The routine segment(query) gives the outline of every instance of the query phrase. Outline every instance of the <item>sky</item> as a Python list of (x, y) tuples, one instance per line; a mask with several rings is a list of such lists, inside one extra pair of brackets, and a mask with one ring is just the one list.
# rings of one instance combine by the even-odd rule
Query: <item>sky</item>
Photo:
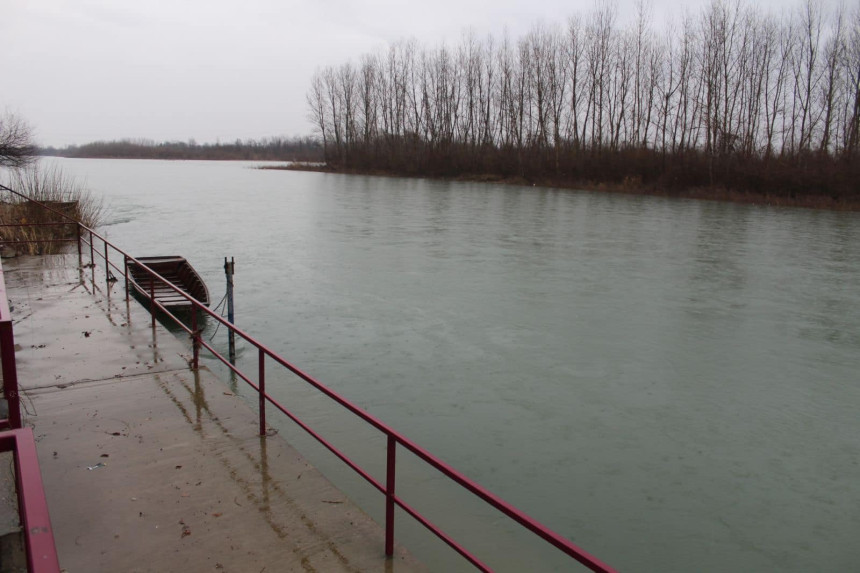
[[(515, 39), (537, 24), (564, 23), (571, 14), (591, 12), (595, 0), (437, 0), (420, 2), (383, 0), (0, 0), (0, 112), (16, 113), (30, 123), (41, 146), (59, 146), (125, 138), (210, 143), (262, 137), (312, 134), (305, 99), (315, 69), (358, 60), (363, 53), (383, 51), (390, 42), (413, 37), (428, 46), (455, 45), (466, 30), (500, 37), (505, 30)], [(657, 27), (665, 18), (679, 18), (685, 9), (697, 14), (705, 0), (650, 0)], [(621, 21), (633, 17), (635, 0), (615, 0)], [(755, 4), (785, 10), (781, 0), (761, 0)]]

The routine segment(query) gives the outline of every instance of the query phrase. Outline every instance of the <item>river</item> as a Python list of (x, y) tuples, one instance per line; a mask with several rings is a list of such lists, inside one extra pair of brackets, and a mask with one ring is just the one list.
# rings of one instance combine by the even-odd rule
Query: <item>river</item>
[[(474, 479), (608, 563), (626, 571), (850, 571), (860, 564), (860, 239), (860, 214), (512, 186), (251, 169), (254, 163), (64, 159), (53, 161), (80, 178), (109, 206), (103, 232), (134, 255), (184, 254), (206, 279), (216, 303), (224, 293), (223, 257), (236, 257), (236, 323), (299, 366)], [(507, 521), (468, 500), (404, 455), (397, 489), (506, 571), (568, 569), (572, 566), (513, 530)], [(383, 441), (301, 385), (283, 377), (269, 387), (377, 472), (384, 457)], [(282, 422), (279, 429), (375, 517), (381, 515), (382, 499)], [(468, 568), (398, 516), (398, 539), (439, 571)], [(240, 348), (240, 362), (254, 372), (255, 355)]]

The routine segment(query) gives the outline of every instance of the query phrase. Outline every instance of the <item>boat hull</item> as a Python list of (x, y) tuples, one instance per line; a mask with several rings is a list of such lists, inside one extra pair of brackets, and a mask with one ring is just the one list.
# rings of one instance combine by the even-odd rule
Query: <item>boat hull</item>
[(136, 293), (148, 302), (150, 298), (150, 293), (154, 293), (155, 300), (167, 310), (191, 310), (194, 306), (192, 302), (175, 290), (178, 289), (204, 306), (208, 306), (210, 302), (208, 290), (202, 279), (186, 259), (180, 256), (160, 256), (158, 257), (140, 257), (136, 260), (145, 265), (171, 283), (175, 289), (158, 279), (153, 277), (146, 269), (133, 261), (128, 261), (128, 275), (130, 285)]

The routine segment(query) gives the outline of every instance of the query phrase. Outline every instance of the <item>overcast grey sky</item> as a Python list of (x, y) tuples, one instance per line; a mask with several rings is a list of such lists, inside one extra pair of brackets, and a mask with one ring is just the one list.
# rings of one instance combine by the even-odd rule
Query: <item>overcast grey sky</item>
[[(211, 142), (279, 135), (310, 135), (304, 96), (316, 67), (358, 60), (362, 53), (380, 50), (392, 41), (412, 36), (429, 46), (457, 42), (465, 29), (498, 36), (506, 29), (516, 38), (537, 23), (565, 22), (569, 15), (591, 11), (594, 0), (436, 0), (419, 2), (388, 0), (137, 0), (0, 0), (0, 110), (18, 113), (33, 125), (39, 144), (56, 146), (123, 137)], [(650, 0), (656, 22), (668, 14), (680, 16), (685, 8), (695, 13), (706, 0)], [(633, 15), (635, 0), (616, 0), (622, 20)], [(776, 0), (755, 3), (784, 10), (787, 3)], [(792, 8), (798, 0), (786, 0)]]

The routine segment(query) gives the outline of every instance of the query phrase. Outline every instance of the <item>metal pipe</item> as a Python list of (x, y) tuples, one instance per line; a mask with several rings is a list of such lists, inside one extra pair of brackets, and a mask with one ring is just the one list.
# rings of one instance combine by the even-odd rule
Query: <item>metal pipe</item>
[(395, 506), (396, 448), (396, 438), (389, 433), (387, 441), (387, 460), (386, 483), (385, 536), (385, 554), (389, 557), (393, 555), (394, 547), (394, 528)]
[(258, 383), (259, 411), (260, 436), (266, 436), (266, 401), (265, 378), (265, 359), (266, 355), (261, 348), (259, 351), (259, 379)]
[(156, 325), (156, 317), (155, 294), (155, 288), (154, 290), (155, 278), (152, 276), (150, 276), (150, 304), (151, 320), (152, 328), (154, 329)]
[[(104, 245), (105, 271), (106, 273), (106, 281), (110, 287), (110, 281), (111, 274), (109, 260), (108, 244), (105, 240)], [(109, 296), (110, 292), (110, 288), (109, 287), (107, 291)]]
[[(224, 266), (227, 284), (226, 291), (228, 318), (229, 325), (234, 325), (234, 313), (233, 278), (235, 265), (233, 257), (228, 263), (226, 256)], [(229, 357), (232, 364), (235, 364), (235, 333), (232, 328), (228, 328), (228, 337)]]
[(199, 337), (200, 339), (198, 328), (197, 310), (192, 304), (191, 327), (191, 334), (193, 354), (192, 363), (192, 369), (196, 371), (199, 365)]

